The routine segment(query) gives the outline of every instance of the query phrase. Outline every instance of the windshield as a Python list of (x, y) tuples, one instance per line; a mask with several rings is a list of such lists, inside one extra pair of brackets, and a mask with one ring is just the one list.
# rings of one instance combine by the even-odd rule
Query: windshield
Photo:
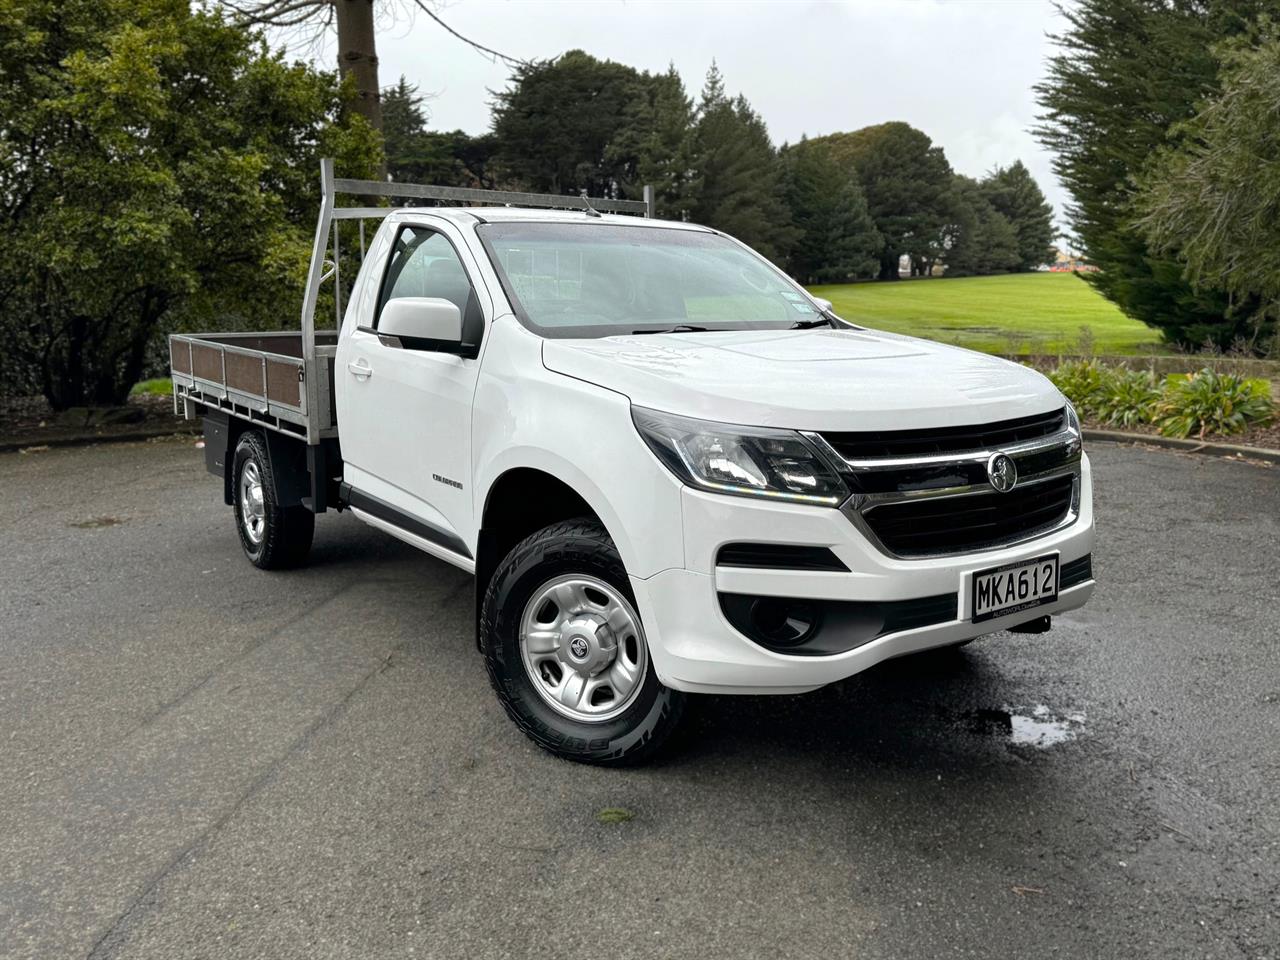
[(801, 321), (815, 322), (822, 317), (812, 303), (788, 278), (766, 261), (727, 238), (709, 232), (597, 223), (554, 223), (514, 222), (481, 224), (477, 229), (517, 314), (534, 331), (546, 337), (596, 337), (673, 329), (728, 329), (787, 328)]

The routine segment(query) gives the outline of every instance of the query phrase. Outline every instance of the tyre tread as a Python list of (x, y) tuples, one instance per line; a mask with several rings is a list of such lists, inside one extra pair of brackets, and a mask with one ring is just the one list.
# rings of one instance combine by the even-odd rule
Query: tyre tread
[(569, 554), (586, 563), (585, 573), (603, 574), (620, 572), (626, 577), (612, 540), (599, 521), (584, 517), (560, 521), (539, 530), (519, 542), (498, 566), (485, 589), (479, 628), (480, 644), (490, 682), (511, 721), (530, 739), (549, 752), (575, 761), (608, 766), (631, 766), (648, 762), (660, 750), (683, 714), (685, 696), (668, 689), (660, 713), (638, 739), (624, 748), (568, 751), (562, 742), (536, 723), (512, 701), (502, 674), (501, 661), (493, 647), (500, 626), (501, 612), (499, 596), (510, 573), (529, 564), (541, 564)]
[[(261, 569), (272, 570), (287, 569), (303, 565), (309, 556), (314, 534), (314, 514), (304, 506), (280, 507), (275, 500), (275, 479), (265, 439), (259, 430), (249, 430), (242, 434), (237, 444), (233, 461), (234, 520), (238, 536), (247, 558)], [(257, 462), (262, 479), (266, 504), (263, 545), (257, 555), (242, 528), (239, 501), (239, 474), (242, 462), (250, 456)]]

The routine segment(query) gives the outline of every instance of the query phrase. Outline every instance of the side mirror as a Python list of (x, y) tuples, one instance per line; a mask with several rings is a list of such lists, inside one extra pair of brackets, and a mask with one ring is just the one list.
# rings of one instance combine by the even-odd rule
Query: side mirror
[(815, 297), (813, 298), (823, 312), (828, 313), (833, 313), (833, 306), (832, 302), (823, 298)]
[(458, 353), (462, 351), (462, 319), (460, 310), (453, 302), (440, 298), (426, 298), (412, 297), (391, 299), (384, 305), (378, 323), (377, 334), (385, 345), (411, 349)]

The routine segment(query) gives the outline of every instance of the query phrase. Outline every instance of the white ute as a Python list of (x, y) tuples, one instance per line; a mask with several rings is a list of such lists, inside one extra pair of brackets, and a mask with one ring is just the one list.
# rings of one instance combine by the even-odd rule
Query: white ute
[[(633, 763), (649, 757), (673, 731), (689, 693), (796, 693), (831, 683), (903, 654), (964, 643), (995, 630), (1047, 631), (1052, 615), (1084, 605), (1093, 591), (1091, 475), (1075, 411), (1047, 379), (1030, 369), (989, 356), (851, 325), (746, 246), (710, 228), (650, 219), (650, 202), (595, 200), (338, 179), (322, 162), (323, 200), (299, 332), (172, 336), (174, 400), (188, 418), (205, 417), (207, 466), (222, 479), (245, 553), (260, 568), (296, 565), (307, 558), (317, 512), (345, 508), (366, 522), (476, 576), (477, 639), (494, 688), (513, 721), (540, 746), (565, 758), (596, 763)], [(358, 220), (363, 262), (347, 296), (338, 273), (338, 221)], [(471, 206), (388, 208), (335, 205), (339, 194), (455, 201)], [(339, 329), (316, 331), (314, 313), (322, 282), (333, 278)], [(366, 249), (362, 223), (382, 218)]]

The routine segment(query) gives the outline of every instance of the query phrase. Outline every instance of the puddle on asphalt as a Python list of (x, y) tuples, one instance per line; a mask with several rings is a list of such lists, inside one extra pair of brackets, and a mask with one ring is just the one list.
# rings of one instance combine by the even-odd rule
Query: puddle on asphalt
[(981, 709), (969, 714), (969, 727), (973, 733), (1003, 737), (1014, 745), (1045, 749), (1075, 739), (1083, 733), (1086, 717), (1083, 712), (1060, 714), (1043, 704), (1028, 709), (1007, 707), (1000, 709)]

